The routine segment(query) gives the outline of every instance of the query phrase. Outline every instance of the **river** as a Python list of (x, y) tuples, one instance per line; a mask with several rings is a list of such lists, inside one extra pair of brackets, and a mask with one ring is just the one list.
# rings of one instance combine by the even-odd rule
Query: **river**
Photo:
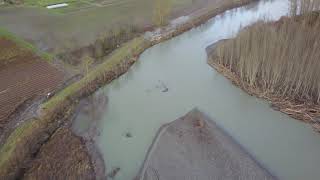
[[(99, 90), (96, 94), (105, 94), (109, 98), (107, 107), (103, 111), (103, 115), (98, 125), (99, 135), (96, 139), (96, 143), (102, 152), (108, 172), (117, 167), (121, 168), (115, 179), (125, 180), (134, 178), (142, 164), (148, 149), (160, 126), (182, 116), (195, 107), (204, 112), (231, 135), (263, 165), (272, 173), (280, 179), (287, 180), (315, 180), (320, 178), (320, 135), (314, 132), (310, 126), (272, 109), (268, 103), (263, 100), (250, 96), (232, 84), (224, 77), (207, 65), (207, 56), (205, 50), (207, 46), (219, 40), (235, 36), (239, 29), (259, 20), (264, 19), (275, 20), (288, 13), (288, 0), (269, 0), (256, 3), (229, 11), (213, 18), (206, 23), (168, 41), (159, 44), (145, 51), (127, 73)], [(91, 120), (80, 113), (74, 125), (80, 128)]]

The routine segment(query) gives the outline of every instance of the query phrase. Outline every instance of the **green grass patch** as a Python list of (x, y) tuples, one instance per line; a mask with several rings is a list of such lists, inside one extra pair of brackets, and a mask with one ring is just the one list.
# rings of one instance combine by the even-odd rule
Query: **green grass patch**
[(18, 37), (12, 33), (2, 28), (0, 28), (0, 37), (3, 37), (8, 39), (14, 42), (20, 47), (30, 51), (38, 55), (42, 58), (47, 61), (50, 61), (54, 59), (54, 56), (48, 53), (39, 51), (35, 46)]
[(45, 7), (49, 5), (51, 5), (63, 3), (68, 3), (68, 4), (72, 2), (78, 2), (75, 0), (25, 0), (24, 2), (26, 5), (35, 6)]
[(95, 8), (95, 7), (91, 5), (81, 1), (72, 1), (74, 2), (70, 2), (69, 1), (68, 6), (62, 7), (60, 8), (50, 9), (50, 12), (61, 14), (64, 14), (72, 12), (76, 12), (80, 10), (81, 9), (90, 8), (92, 8), (90, 7)]

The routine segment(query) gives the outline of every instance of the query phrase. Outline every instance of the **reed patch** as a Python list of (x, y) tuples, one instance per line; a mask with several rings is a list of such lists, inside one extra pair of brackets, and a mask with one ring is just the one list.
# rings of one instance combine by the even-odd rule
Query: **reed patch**
[(270, 22), (260, 21), (240, 31), (235, 38), (218, 43), (211, 54), (209, 63), (229, 78), (236, 84), (251, 94), (266, 98), (272, 102), (275, 108), (295, 118), (312, 123), (319, 131), (320, 103), (320, 73), (319, 69), (320, 65), (320, 36), (319, 32), (320, 24), (320, 13), (314, 10), (319, 7), (318, 1), (302, 0), (292, 0), (291, 12), (294, 12), (291, 17), (282, 17), (278, 22)]

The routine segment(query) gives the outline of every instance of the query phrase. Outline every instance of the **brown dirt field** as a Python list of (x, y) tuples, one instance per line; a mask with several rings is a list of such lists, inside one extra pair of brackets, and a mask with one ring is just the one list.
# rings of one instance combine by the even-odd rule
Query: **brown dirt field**
[(89, 155), (87, 151), (86, 147), (82, 141), (82, 139), (76, 136), (67, 128), (60, 128), (40, 150), (33, 161), (29, 165), (31, 169), (27, 169), (24, 175), (21, 179), (30, 179), (34, 180), (41, 179), (53, 179), (57, 180), (62, 179), (75, 179), (73, 180), (84, 179), (88, 180), (91, 179), (95, 179), (95, 175)]
[(8, 123), (9, 119), (8, 117), (21, 105), (26, 101), (31, 98), (43, 95), (47, 93), (52, 91), (56, 86), (62, 82), (63, 78), (63, 74), (54, 67), (31, 52), (20, 47), (13, 42), (4, 38), (0, 38), (0, 56), (1, 54), (0, 63), (0, 132), (3, 127)]

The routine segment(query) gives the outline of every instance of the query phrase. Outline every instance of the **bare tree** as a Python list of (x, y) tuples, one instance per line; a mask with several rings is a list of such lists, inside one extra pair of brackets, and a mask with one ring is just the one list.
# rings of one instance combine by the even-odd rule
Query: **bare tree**
[(320, 10), (320, 0), (290, 0), (290, 11), (291, 15), (295, 16), (296, 15), (308, 13), (308, 12)]
[(83, 72), (84, 70), (85, 75), (88, 75), (90, 67), (91, 67), (94, 62), (94, 59), (93, 58), (89, 56), (85, 56), (84, 58), (83, 56), (82, 66)]
[(270, 93), (279, 97), (298, 100), (302, 102), (307, 101), (320, 104), (320, 73), (319, 69), (320, 65), (320, 36), (319, 32), (320, 24), (320, 18), (315, 15), (314, 18), (307, 18), (307, 16), (302, 16), (299, 18), (285, 19), (276, 23), (271, 24), (259, 22), (241, 31), (236, 38), (223, 43), (216, 48), (218, 57), (215, 61), (215, 63), (222, 65), (234, 73), (253, 89), (257, 89), (264, 94)]
[(171, 12), (172, 4), (172, 0), (155, 0), (153, 15), (153, 20), (155, 25), (160, 26), (166, 25), (168, 22), (169, 17)]

